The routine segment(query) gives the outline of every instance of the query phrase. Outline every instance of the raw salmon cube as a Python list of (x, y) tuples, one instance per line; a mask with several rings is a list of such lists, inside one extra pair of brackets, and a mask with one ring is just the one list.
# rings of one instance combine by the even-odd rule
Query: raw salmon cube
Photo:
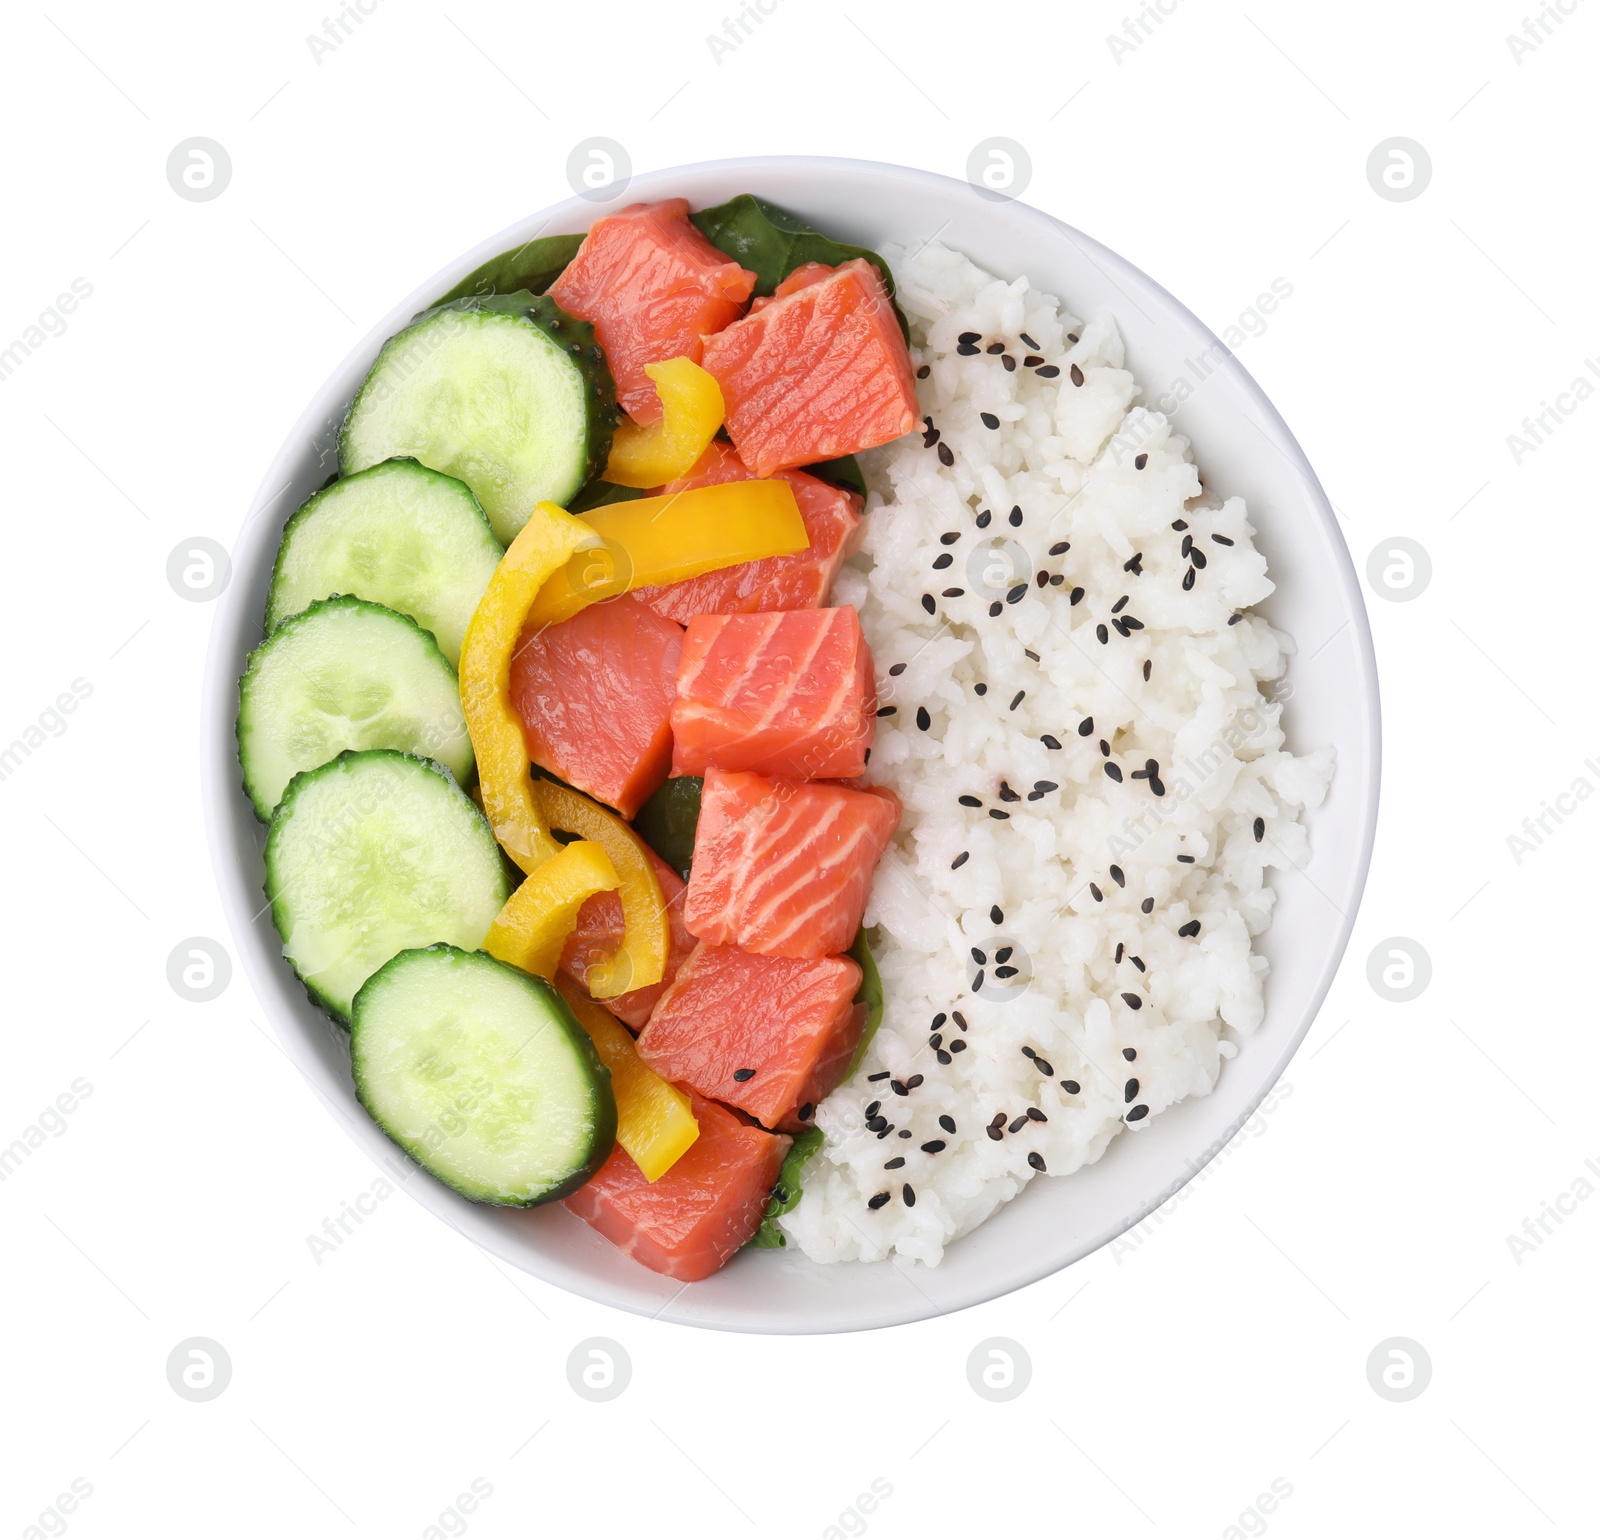
[(682, 1281), (699, 1281), (717, 1270), (752, 1237), (763, 1216), (791, 1139), (751, 1125), (729, 1110), (695, 1095), (691, 1106), (699, 1126), (699, 1137), (666, 1173), (650, 1184), (619, 1144), (594, 1178), (564, 1201), (568, 1208), (636, 1261), (657, 1272)]
[[(806, 551), (744, 563), (669, 585), (639, 588), (634, 592), (659, 613), (684, 625), (698, 614), (727, 614), (800, 609), (825, 605), (839, 567), (855, 550), (863, 533), (860, 496), (801, 471), (781, 472), (792, 487), (810, 543)], [(662, 488), (665, 493), (753, 478), (732, 447), (715, 440), (690, 473)]]
[(871, 655), (854, 608), (841, 608), (693, 618), (686, 629), (671, 717), (674, 744), (673, 775), (703, 774), (707, 769), (742, 770), (800, 779), (853, 777), (863, 774), (875, 727), (876, 699)]
[(513, 705), (523, 721), (529, 756), (536, 765), (630, 818), (667, 776), (671, 758), (670, 713), (682, 643), (681, 629), (627, 594), (589, 606), (567, 621), (524, 632), (511, 665), (510, 688)]
[(680, 356), (701, 362), (703, 334), (719, 332), (741, 313), (756, 277), (716, 249), (689, 221), (687, 200), (673, 198), (655, 204), (635, 204), (594, 223), (572, 261), (547, 292), (564, 310), (592, 324), (616, 382), (619, 403), (641, 424), (661, 419), (662, 407), (654, 384), (643, 371), (646, 364)]
[(664, 1078), (740, 1108), (768, 1127), (806, 1125), (800, 1116), (835, 1087), (858, 1041), (866, 1013), (853, 1005), (863, 970), (849, 956), (808, 959), (758, 956), (731, 946), (698, 945), (654, 1010), (637, 1046), (641, 1057)]
[[(676, 872), (650, 850), (649, 855), (667, 906), (670, 931), (669, 954), (662, 982), (598, 1002), (635, 1031), (643, 1029), (651, 1011), (697, 943), (683, 924), (682, 914), (685, 885)], [(560, 968), (585, 991), (589, 969), (613, 954), (624, 937), (624, 918), (620, 900), (615, 892), (594, 893), (579, 909), (575, 926), (562, 950)]]
[(901, 807), (893, 793), (881, 788), (856, 789), (835, 783), (809, 783), (748, 773), (711, 770), (706, 774), (684, 912), (685, 925), (696, 938), (714, 945), (734, 945), (769, 957), (820, 958), (847, 951), (859, 930), (875, 866), (899, 822)]
[(723, 389), (728, 432), (746, 465), (759, 478), (783, 469), (848, 455), (886, 443), (909, 431), (917, 421), (917, 399), (911, 363), (892, 305), (876, 268), (860, 257), (831, 270), (814, 263), (790, 276), (802, 281), (786, 294), (780, 285), (771, 302), (705, 340), (703, 364)]

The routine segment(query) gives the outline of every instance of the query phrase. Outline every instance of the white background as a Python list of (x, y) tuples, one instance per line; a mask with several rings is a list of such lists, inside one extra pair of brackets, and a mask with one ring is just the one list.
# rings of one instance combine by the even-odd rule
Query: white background
[[(1063, 1532), (1099, 1536), (1591, 1533), (1599, 1200), (1568, 1196), (1569, 1215), (1520, 1255), (1506, 1240), (1558, 1195), (1599, 1188), (1592, 906), (1600, 808), (1586, 800), (1518, 863), (1506, 839), (1578, 778), (1600, 788), (1591, 676), (1597, 403), (1580, 404), (1519, 466), (1506, 441), (1595, 355), (1592, 78), (1600, 9), (1579, 4), (1550, 41), (1514, 57), (1521, 3), (1317, 6), (1187, 0), (1120, 59), (1106, 46), (1124, 3), (938, 8), (785, 0), (733, 50), (713, 56), (717, 3), (561, 8), (387, 0), (320, 63), (306, 44), (326, 13), (308, 6), (65, 5), (11, 15), (1, 116), (8, 237), (0, 251), (0, 347), (82, 277), (93, 294), (0, 385), (7, 541), (0, 743), (21, 735), (78, 679), (93, 692), (0, 787), (8, 947), (1, 1147), (80, 1078), (93, 1088), (1, 1186), (0, 1534), (423, 1536), (476, 1477), (493, 1494), (441, 1532), (700, 1536)], [(398, 1193), (320, 1261), (307, 1238), (378, 1177), (288, 1064), (240, 976), (211, 1004), (180, 1001), (165, 976), (176, 943), (225, 933), (198, 814), (198, 696), (211, 611), (168, 586), (168, 553), (197, 534), (230, 544), (266, 464), (314, 388), (393, 300), (490, 232), (565, 195), (568, 150), (597, 133), (622, 142), (639, 170), (734, 154), (819, 151), (962, 173), (976, 142), (1003, 133), (1031, 153), (1030, 200), (1125, 253), (1221, 331), (1280, 276), (1294, 292), (1240, 353), (1303, 442), (1338, 508), (1355, 561), (1402, 534), (1431, 553), (1432, 584), (1407, 604), (1369, 593), (1385, 697), (1386, 777), (1377, 856), (1349, 959), (1272, 1108), (1143, 1236), (987, 1307), (893, 1331), (822, 1339), (725, 1337), (616, 1314), (507, 1271)], [(227, 147), (233, 180), (214, 202), (180, 200), (164, 175), (169, 150), (196, 134)], [(1395, 134), (1427, 147), (1433, 181), (1413, 202), (1385, 202), (1366, 181), (1368, 151)], [(593, 1335), (623, 1344), (634, 1370), (620, 1398), (591, 1405), (567, 1386), (567, 1354)], [(1367, 954), (1396, 934), (1427, 949), (1433, 981), (1411, 1004), (1388, 1004), (1367, 983)], [(233, 1363), (226, 1392), (197, 1405), (168, 1387), (167, 1354), (194, 1335), (222, 1343)], [(997, 1335), (1026, 1348), (1033, 1378), (1019, 1398), (993, 1405), (968, 1388), (967, 1354)], [(1427, 1350), (1432, 1381), (1400, 1405), (1369, 1387), (1368, 1353), (1398, 1335)], [(76, 1479), (93, 1490), (65, 1517), (39, 1518)], [(1292, 1494), (1241, 1519), (1275, 1479)], [(841, 1519), (875, 1480), (891, 1494)]]

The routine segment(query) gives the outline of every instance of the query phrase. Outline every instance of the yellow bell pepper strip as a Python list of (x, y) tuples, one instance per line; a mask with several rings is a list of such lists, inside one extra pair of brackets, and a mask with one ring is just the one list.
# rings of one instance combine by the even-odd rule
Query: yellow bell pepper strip
[(596, 999), (606, 999), (659, 983), (664, 978), (670, 943), (668, 911), (644, 841), (620, 817), (570, 788), (548, 781), (540, 781), (536, 789), (548, 827), (557, 828), (604, 847), (618, 879), (617, 890), (624, 916), (624, 937), (613, 956), (589, 969), (586, 981), (588, 992)]
[(522, 723), (510, 699), (509, 684), (512, 658), (530, 607), (548, 579), (568, 564), (578, 552), (600, 545), (601, 539), (589, 525), (552, 503), (539, 503), (503, 557), (470, 620), (462, 644), (459, 678), (463, 710), (477, 764), (484, 811), (501, 846), (528, 873), (559, 853), (561, 847), (550, 836), (533, 789)]
[(585, 607), (639, 587), (673, 583), (754, 560), (807, 550), (810, 542), (790, 483), (779, 478), (721, 483), (664, 495), (604, 505), (587, 511), (583, 521), (599, 535), (605, 549), (587, 550), (554, 573), (541, 589), (528, 615), (533, 622), (545, 626), (569, 619)]
[(495, 958), (551, 981), (555, 976), (565, 942), (576, 925), (579, 908), (595, 893), (617, 889), (620, 881), (609, 857), (600, 844), (581, 840), (568, 845), (524, 879), (490, 927), (482, 948)]
[(654, 1072), (639, 1055), (632, 1036), (623, 1025), (563, 976), (556, 980), (556, 987), (590, 1037), (601, 1059), (611, 1073), (618, 1114), (618, 1141), (651, 1183), (664, 1174), (697, 1139), (699, 1130), (687, 1095)]
[(635, 488), (654, 488), (687, 474), (701, 457), (724, 421), (724, 401), (719, 383), (707, 370), (685, 356), (645, 365), (645, 373), (655, 382), (664, 416), (652, 425), (637, 425), (625, 419), (617, 426), (603, 479), (613, 484)]

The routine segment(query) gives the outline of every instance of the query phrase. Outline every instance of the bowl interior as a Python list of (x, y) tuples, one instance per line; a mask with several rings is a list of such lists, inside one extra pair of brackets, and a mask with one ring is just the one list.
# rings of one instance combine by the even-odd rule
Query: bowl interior
[[(964, 182), (881, 164), (810, 158), (763, 158), (694, 166), (640, 176), (610, 200), (569, 199), (485, 241), (397, 306), (354, 351), (312, 401), (272, 465), (235, 545), (233, 582), (218, 604), (207, 668), (202, 746), (207, 823), (219, 887), (245, 970), (288, 1054), (356, 1140), (438, 1216), (509, 1262), (588, 1298), (664, 1320), (734, 1331), (813, 1332), (888, 1326), (979, 1303), (1052, 1273), (1114, 1238), (1172, 1195), (1227, 1142), (1278, 1078), (1311, 1024), (1345, 948), (1365, 878), (1376, 819), (1380, 745), (1376, 669), (1359, 583), (1330, 506), (1300, 448), (1265, 396), (1207, 328), (1153, 281), (1090, 238), (1023, 204), (985, 198)], [(335, 469), (337, 425), (382, 341), (481, 262), (538, 234), (576, 232), (626, 202), (683, 196), (697, 208), (752, 190), (845, 240), (873, 247), (939, 238), (1004, 277), (1025, 274), (1080, 315), (1109, 305), (1124, 333), (1131, 368), (1151, 402), (1186, 380), (1193, 391), (1174, 418), (1192, 440), (1206, 486), (1245, 497), (1277, 589), (1264, 612), (1298, 641), (1286, 724), (1293, 749), (1333, 744), (1339, 760), (1330, 798), (1308, 818), (1313, 854), (1305, 870), (1276, 877), (1277, 916), (1258, 946), (1271, 963), (1265, 1023), (1224, 1069), (1214, 1094), (1179, 1105), (1111, 1146), (1104, 1159), (1064, 1180), (1042, 1180), (948, 1251), (940, 1267), (867, 1264), (814, 1265), (792, 1251), (745, 1252), (712, 1279), (687, 1287), (641, 1269), (559, 1206), (524, 1213), (474, 1206), (408, 1164), (354, 1101), (346, 1035), (312, 1005), (286, 965), (262, 895), (264, 833), (243, 797), (233, 743), (237, 677), (258, 640), (272, 559), (284, 520)]]

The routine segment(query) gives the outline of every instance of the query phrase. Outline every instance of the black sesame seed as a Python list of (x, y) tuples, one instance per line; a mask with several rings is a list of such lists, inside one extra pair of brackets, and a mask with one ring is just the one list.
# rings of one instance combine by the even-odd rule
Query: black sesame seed
[(963, 851), (954, 859), (950, 866), (952, 870), (958, 869), (967, 862), (970, 856), (970, 852)]
[(1126, 622), (1119, 617), (1112, 620), (1111, 624), (1113, 629), (1122, 637), (1127, 638), (1130, 634), (1130, 630)]
[(968, 1024), (963, 1014), (959, 1010), (952, 1013), (952, 1019), (963, 1032), (967, 1030)]
[[(1045, 378), (1054, 378), (1059, 376), (1060, 370), (1058, 366), (1052, 365), (1044, 365), (1036, 371), (1039, 376)], [(1080, 373), (1074, 365), (1074, 373)], [(1081, 379), (1074, 382), (1081, 383)]]
[(1172, 522), (1171, 527), (1174, 530), (1180, 532), (1187, 530), (1188, 526), (1186, 521), (1179, 519)]
[(963, 806), (974, 808), (981, 807), (982, 805), (981, 799), (969, 794), (963, 794), (958, 797), (958, 803)]
[(982, 333), (969, 330), (958, 334), (958, 344), (972, 345), (980, 341)]
[(997, 1112), (988, 1126), (991, 1127), (1002, 1127), (1006, 1121), (1006, 1114), (1003, 1112)]
[(1049, 579), (1051, 586), (1062, 586), (1065, 581), (1064, 574), (1053, 574)]
[(1155, 901), (1153, 897), (1147, 897), (1141, 904), (1141, 911), (1145, 914), (1150, 914), (1153, 910)]
[(1099, 749), (1103, 756), (1109, 758), (1111, 751), (1110, 746), (1107, 740), (1101, 739), (1099, 743)]
[(1136, 470), (1142, 470), (1146, 467), (1148, 460), (1148, 454), (1141, 453), (1135, 457), (1134, 466)]
[(1003, 802), (1013, 803), (1019, 801), (1020, 797), (1009, 785), (1006, 781), (1002, 780), (999, 784), (998, 795)]
[(1070, 605), (1076, 606), (1084, 598), (1085, 591), (1081, 586), (1072, 588), (1069, 598)]
[(981, 993), (984, 986), (985, 978), (985, 974), (984, 970), (980, 968), (974, 977), (971, 986), (972, 993)]
[(956, 349), (957, 354), (963, 356), (976, 356), (980, 351), (978, 347), (969, 343), (959, 343)]
[(1020, 340), (1029, 347), (1037, 349), (1040, 345), (1025, 332), (1019, 332), (1018, 335)]
[(1076, 1095), (1080, 1094), (1081, 1088), (1078, 1082), (1071, 1080), (1063, 1080), (1060, 1083), (1063, 1090), (1069, 1095)]
[(1028, 1124), (1029, 1120), (1025, 1115), (1021, 1115), (1012, 1120), (1007, 1126), (1007, 1132), (1013, 1134), (1018, 1132)]
[(875, 1101), (868, 1104), (864, 1111), (864, 1117), (869, 1118), (873, 1117), (881, 1111), (881, 1101)]
[(986, 683), (980, 682), (974, 686), (975, 693), (980, 696), (985, 695), (988, 687)]
[[(936, 1059), (942, 1065), (949, 1065), (952, 1061), (950, 1053), (942, 1049), (936, 1049)], [(964, 1047), (964, 1044), (957, 1043), (956, 1047)]]
[(1233, 546), (1235, 542), (1231, 538), (1218, 534), (1213, 533), (1210, 537), (1214, 543), (1229, 547)]
[(1017, 976), (1020, 970), (1012, 966), (1001, 966), (994, 969), (994, 974), (997, 979), (1008, 979)]
[(1029, 1165), (1034, 1169), (1042, 1173), (1046, 1171), (1046, 1163), (1044, 1158), (1038, 1151), (1030, 1151), (1027, 1157)]
[(1098, 640), (1103, 644), (1108, 643), (1108, 629), (1104, 623), (1097, 625), (1096, 632)]
[(1027, 583), (1022, 583), (1012, 587), (1006, 595), (1006, 602), (1010, 604), (1016, 604), (1027, 593)]
[(1130, 1062), (1134, 1061), (1137, 1056), (1137, 1050), (1128, 1046), (1122, 1050), (1123, 1057)]
[(1151, 660), (1147, 659), (1143, 665), (1142, 673), (1145, 681), (1150, 680), (1152, 665)]
[(876, 715), (881, 718), (891, 716), (896, 714), (898, 708), (892, 704), (878, 709)]
[(908, 1084), (895, 1079), (890, 1079), (890, 1088), (896, 1095), (905, 1096), (909, 1094)]
[(1096, 883), (1090, 882), (1089, 889), (1093, 897), (1096, 902), (1103, 902), (1103, 893)]
[(1113, 864), (1109, 869), (1110, 875), (1120, 888), (1126, 888), (1125, 876), (1120, 866)]
[(1108, 761), (1104, 764), (1103, 768), (1108, 777), (1114, 781), (1120, 783), (1123, 778), (1121, 769), (1113, 762)]
[(1192, 920), (1179, 928), (1177, 934), (1181, 937), (1193, 938), (1200, 933), (1201, 927), (1199, 920)]
[(1092, 716), (1084, 718), (1079, 724), (1077, 730), (1079, 737), (1087, 737), (1093, 734), (1094, 728), (1094, 721)]
[(886, 1132), (889, 1127), (888, 1120), (881, 1113), (865, 1119), (865, 1126), (869, 1131), (878, 1132)]
[(1142, 552), (1136, 552), (1134, 556), (1124, 563), (1122, 570), (1132, 573), (1137, 576), (1142, 575)]
[(981, 529), (987, 527), (991, 519), (992, 515), (989, 510), (982, 510), (976, 517), (975, 522), (977, 527)]
[(924, 1083), (924, 1077), (919, 1073), (909, 1077), (905, 1083), (907, 1090), (914, 1090)]
[(925, 611), (930, 615), (934, 614), (936, 609), (936, 602), (932, 594), (924, 593), (921, 597), (921, 604)]
[(918, 706), (916, 717), (917, 726), (924, 731), (930, 730), (931, 722), (930, 715), (925, 707)]
[(1035, 1055), (1034, 1062), (1037, 1069), (1040, 1073), (1047, 1077), (1053, 1076), (1053, 1066), (1041, 1056)]
[(916, 372), (916, 378), (925, 380), (931, 375), (931, 366), (927, 364), (922, 364)]
[(1029, 1107), (1026, 1111), (1026, 1116), (1028, 1120), (1039, 1122), (1047, 1122), (1048, 1118), (1042, 1110), (1036, 1107)]
[(1080, 339), (1077, 334), (1067, 333), (1067, 340), (1072, 344), (1077, 344)]
[(940, 1012), (935, 1015), (930, 1024), (930, 1030), (936, 1030), (943, 1026), (947, 1019), (946, 1013)]
[(1014, 505), (1008, 516), (1009, 523), (1014, 527), (1020, 527), (1023, 521), (1023, 514), (1020, 506)]
[(1024, 655), (1036, 663), (1040, 661), (1040, 655), (1030, 649), (1024, 648)]
[(903, 1129), (899, 1131), (898, 1136), (903, 1139), (909, 1139), (913, 1136), (911, 1129)]
[(1001, 821), (1009, 820), (1010, 814), (1004, 810), (1000, 809), (989, 809), (989, 816), (993, 819)]
[(969, 950), (973, 960), (981, 965), (987, 962), (986, 954), (980, 948), (974, 947)]
[(1195, 864), (1195, 858), (1191, 855), (1183, 854), (1179, 854), (1176, 858), (1177, 861), (1184, 864)]
[(1035, 353), (1024, 356), (1023, 362), (1027, 368), (1036, 368), (1044, 362), (1042, 355)]
[(966, 1050), (967, 1044), (965, 1040), (959, 1039), (951, 1041), (950, 1048), (951, 1053), (958, 1053)]
[(1003, 354), (1005, 350), (1005, 345), (1001, 342), (994, 342), (985, 349), (986, 353), (993, 355)]
[(1025, 697), (1026, 692), (1023, 690), (1019, 690), (1010, 701), (1008, 709), (1014, 711)]
[(891, 1170), (903, 1168), (906, 1162), (904, 1157), (895, 1157), (885, 1162), (883, 1170)]
[(948, 552), (944, 552), (937, 555), (932, 564), (933, 570), (943, 570), (949, 567), (953, 562), (953, 555)]
[(890, 1194), (886, 1191), (876, 1194), (868, 1200), (867, 1206), (871, 1210), (875, 1210), (887, 1204), (890, 1200)]
[(998, 600), (991, 602), (988, 612), (991, 618), (999, 615), (1002, 611), (1002, 603)]
[(878, 1132), (876, 1136), (879, 1140), (886, 1138), (890, 1132), (894, 1131), (894, 1126), (891, 1124), (886, 1128)]
[(911, 1207), (915, 1205), (916, 1199), (916, 1195), (913, 1187), (909, 1184), (904, 1184), (902, 1191), (903, 1201), (907, 1207)]
[(889, 676), (896, 677), (903, 673), (908, 665), (903, 662), (892, 665), (888, 670)]
[(932, 447), (940, 439), (940, 433), (933, 423), (931, 417), (923, 417), (925, 427), (923, 441), (923, 448)]
[(872, 1073), (866, 1078), (870, 1082), (878, 1082), (889, 1078), (890, 1072), (886, 1071)]
[(1129, 1110), (1126, 1116), (1126, 1121), (1130, 1123), (1142, 1120), (1148, 1115), (1149, 1109), (1147, 1105), (1141, 1104)]
[(1124, 1093), (1125, 1104), (1133, 1102), (1139, 1091), (1139, 1080), (1131, 1077), (1125, 1084)]
[(1063, 554), (1070, 550), (1070, 542), (1065, 541), (1061, 541), (1052, 545), (1049, 550), (1048, 555), (1055, 556)]
[(939, 442), (937, 449), (938, 457), (941, 463), (948, 468), (954, 466), (954, 455), (947, 443)]
[(1130, 596), (1125, 594), (1119, 598), (1112, 607), (1111, 612), (1114, 615), (1119, 614), (1129, 601)]
[(737, 1082), (745, 1082), (753, 1078), (756, 1072), (753, 1068), (742, 1068), (734, 1071), (732, 1078)]
[(990, 1124), (985, 1131), (990, 1139), (998, 1141), (1003, 1138), (1004, 1131), (1003, 1126), (997, 1126)]
[(1017, 366), (1016, 359), (1010, 355), (1003, 353), (1001, 359), (1002, 364), (1007, 372), (1014, 372)]
[(1052, 735), (1046, 734), (1041, 736), (1041, 742), (1047, 749), (1058, 750), (1062, 747), (1061, 742)]
[(950, 587), (942, 591), (942, 596), (948, 598), (962, 597), (965, 591), (959, 587)]
[(918, 1147), (923, 1153), (936, 1154), (946, 1149), (946, 1141), (939, 1139), (933, 1139), (925, 1142)]
[(1185, 534), (1183, 541), (1180, 547), (1180, 556), (1183, 558), (1188, 558), (1193, 548), (1193, 535)]
[(1124, 958), (1125, 947), (1123, 943), (1119, 942), (1114, 957), (1114, 964), (1120, 964)]
[(1258, 817), (1254, 820), (1253, 827), (1254, 840), (1258, 843), (1264, 839), (1265, 826), (1263, 818)]
[(1189, 591), (1193, 589), (1195, 581), (1196, 573), (1195, 567), (1191, 566), (1186, 571), (1181, 585), (1184, 591)]
[(1207, 565), (1207, 559), (1203, 551), (1197, 548), (1190, 552), (1190, 559), (1196, 569), (1205, 569)]
[(938, 1119), (939, 1124), (947, 1133), (954, 1134), (957, 1132), (957, 1126), (953, 1118), (947, 1114), (941, 1114)]
[(1045, 587), (1049, 583), (1051, 574), (1041, 568), (1036, 575), (1036, 585), (1041, 588)]
[(1000, 425), (1000, 419), (995, 415), (988, 412), (980, 412), (980, 419), (983, 423), (985, 427), (991, 430), (997, 430)]
[(1082, 370), (1075, 362), (1070, 369), (1070, 377), (1074, 386), (1082, 386), (1085, 382), (1085, 378)]
[(1230, 627), (1237, 624), (1245, 618), (1242, 613), (1234, 613), (1229, 619), (1227, 623)]

